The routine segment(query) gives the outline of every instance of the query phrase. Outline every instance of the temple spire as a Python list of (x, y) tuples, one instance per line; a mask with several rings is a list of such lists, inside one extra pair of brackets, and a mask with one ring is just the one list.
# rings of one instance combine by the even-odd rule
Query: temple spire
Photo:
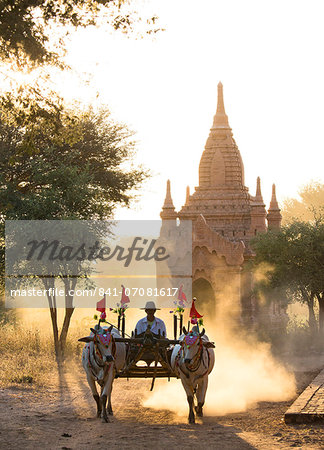
[(270, 203), (270, 205), (267, 216), (268, 224), (268, 228), (271, 229), (279, 229), (281, 225), (281, 221), (282, 217), (280, 211), (276, 196), (276, 189), (275, 184), (273, 184), (272, 189), (272, 195)]
[(223, 86), (221, 82), (219, 82), (218, 85), (218, 97), (217, 110), (217, 114), (225, 114), (224, 100), (223, 97)]
[(171, 188), (170, 181), (168, 178), (167, 182), (166, 195), (164, 203), (163, 208), (173, 208), (174, 210), (174, 207), (171, 195)]
[(280, 210), (278, 204), (276, 196), (276, 187), (274, 183), (272, 186), (272, 195), (270, 204), (269, 211), (272, 210)]
[(257, 182), (256, 191), (255, 200), (261, 202), (263, 205), (263, 199), (261, 191), (261, 184), (260, 177), (257, 177)]
[(218, 85), (218, 94), (217, 109), (216, 114), (214, 117), (213, 127), (211, 128), (230, 128), (229, 125), (228, 118), (225, 112), (223, 93), (223, 86), (221, 82), (219, 82)]
[(267, 213), (261, 191), (261, 184), (260, 177), (257, 177), (256, 191), (255, 198), (252, 197), (251, 208), (251, 224), (250, 231), (252, 236), (257, 234), (261, 232), (262, 233), (267, 231), (266, 222)]
[(170, 180), (167, 180), (166, 196), (165, 199), (160, 216), (163, 219), (174, 219), (177, 217), (177, 213), (175, 212), (175, 208), (172, 200), (171, 193), (171, 189)]
[(190, 188), (188, 185), (186, 188), (186, 198), (185, 205), (188, 205), (189, 204), (190, 192)]

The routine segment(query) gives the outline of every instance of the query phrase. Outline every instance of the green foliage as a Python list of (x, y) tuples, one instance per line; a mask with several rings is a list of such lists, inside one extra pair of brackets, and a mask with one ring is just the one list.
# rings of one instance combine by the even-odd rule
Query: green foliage
[[(136, 2), (125, 0), (0, 0), (0, 56), (3, 60), (16, 61), (21, 65), (32, 65), (53, 64), (62, 65), (62, 56), (65, 50), (64, 37), (74, 28), (92, 26), (106, 23), (114, 30), (118, 30), (124, 33), (132, 33), (139, 22), (145, 23), (145, 33), (155, 33), (160, 30), (155, 27), (156, 16), (143, 19), (136, 12), (128, 7)], [(59, 38), (55, 39), (56, 34)]]
[[(285, 290), (288, 296), (301, 301), (306, 302), (312, 309), (314, 298), (318, 300), (320, 308), (320, 329), (324, 329), (323, 303), (324, 287), (324, 217), (315, 215), (314, 221), (310, 222), (294, 221), (277, 231), (270, 231), (264, 234), (259, 234), (251, 243), (252, 247), (256, 253), (255, 264), (256, 267), (263, 267), (268, 289), (279, 288)], [(263, 281), (263, 288), (265, 284)]]
[(134, 144), (131, 140), (132, 133), (124, 126), (117, 124), (112, 121), (108, 110), (77, 112), (66, 109), (60, 102), (43, 104), (23, 97), (19, 99), (8, 96), (1, 98), (2, 108), (0, 116), (0, 206), (2, 213), (2, 220), (7, 219), (104, 219), (110, 217), (117, 204), (129, 205), (132, 190), (139, 186), (147, 174), (142, 168), (135, 169), (130, 166), (126, 169), (125, 163), (130, 162), (134, 152)]
[(268, 263), (269, 267), (267, 275), (272, 286), (288, 285), (293, 288), (299, 287), (304, 288), (316, 294), (324, 291), (324, 280), (322, 275), (324, 267), (324, 222), (323, 218), (319, 218), (316, 222), (311, 223), (295, 221), (278, 231), (270, 231), (264, 234), (259, 234), (252, 242), (252, 247), (256, 253), (255, 264)]
[(109, 219), (118, 204), (129, 205), (136, 189), (148, 174), (143, 168), (132, 168), (131, 161), (134, 154), (134, 143), (131, 139), (132, 134), (125, 126), (112, 122), (109, 111), (104, 109), (95, 113), (91, 108), (84, 112), (72, 111), (64, 107), (60, 99), (54, 97), (50, 100), (30, 96), (29, 92), (23, 92), (18, 98), (8, 94), (0, 98), (0, 211), (0, 271), (4, 274), (4, 220), (87, 219)]

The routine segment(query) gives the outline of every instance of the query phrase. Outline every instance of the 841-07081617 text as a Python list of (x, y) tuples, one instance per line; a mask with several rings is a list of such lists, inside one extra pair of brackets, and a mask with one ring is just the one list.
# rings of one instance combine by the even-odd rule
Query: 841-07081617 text
[[(154, 297), (173, 297), (177, 295), (179, 288), (152, 288), (150, 287), (146, 288), (142, 288), (135, 287), (131, 288), (125, 288), (125, 295), (129, 296)], [(116, 288), (109, 288), (107, 289), (101, 288), (98, 289), (98, 294), (101, 296), (105, 295), (109, 297), (110, 296), (116, 297), (121, 295), (122, 292)]]

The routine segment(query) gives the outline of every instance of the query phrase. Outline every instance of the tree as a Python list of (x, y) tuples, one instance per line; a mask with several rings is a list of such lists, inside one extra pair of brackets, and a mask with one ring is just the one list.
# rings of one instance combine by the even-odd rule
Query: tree
[(23, 96), (18, 99), (7, 95), (2, 103), (2, 109), (0, 113), (0, 199), (1, 209), (8, 219), (25, 218), (35, 219), (56, 218), (105, 218), (110, 216), (118, 203), (128, 205), (131, 198), (129, 191), (139, 185), (147, 175), (143, 168), (124, 170), (120, 167), (134, 156), (134, 143), (130, 139), (133, 135), (125, 126), (113, 122), (107, 109), (95, 112), (91, 108), (83, 112), (74, 112), (64, 107), (62, 103), (45, 103), (41, 108), (39, 102)]
[(64, 37), (73, 29), (107, 23), (115, 30), (119, 30), (126, 34), (134, 31), (135, 23), (144, 22), (145, 33), (155, 33), (160, 30), (155, 27), (156, 16), (142, 19), (135, 10), (129, 9), (136, 2), (129, 0), (0, 0), (0, 56), (2, 60), (17, 61), (19, 65), (29, 65), (57, 64), (62, 65), (61, 57), (65, 52)]
[(282, 208), (283, 225), (287, 224), (293, 220), (298, 219), (304, 221), (309, 221), (313, 220), (314, 216), (314, 211), (321, 211), (321, 209), (324, 214), (323, 207), (324, 209), (324, 184), (317, 182), (311, 182), (300, 189), (298, 193), (300, 198), (300, 200), (292, 198), (284, 200)]
[[(40, 101), (27, 97), (14, 98), (8, 94), (2, 101), (0, 117), (0, 218), (2, 248), (0, 266), (4, 269), (4, 222), (8, 219), (18, 220), (75, 219), (104, 219), (111, 218), (115, 208), (120, 204), (129, 205), (134, 193), (148, 174), (142, 167), (134, 168), (131, 163), (134, 152), (134, 144), (131, 140), (132, 133), (124, 126), (113, 122), (110, 117), (109, 111), (105, 109), (97, 112), (90, 109), (83, 112), (72, 112), (61, 103), (45, 101), (40, 107)], [(50, 308), (56, 353), (59, 360), (63, 354), (70, 321), (74, 310), (71, 298), (67, 298), (64, 322), (59, 336), (55, 303)], [(74, 283), (73, 279), (68, 279), (68, 283)], [(125, 168), (128, 161), (129, 167)]]
[(319, 331), (324, 336), (324, 221), (324, 217), (319, 215), (311, 222), (294, 221), (277, 231), (270, 231), (265, 234), (259, 234), (251, 243), (253, 248), (256, 253), (255, 266), (266, 263), (270, 266), (266, 273), (269, 284), (269, 287), (281, 287), (285, 289), (288, 295), (293, 296), (298, 300), (304, 302), (308, 305), (309, 313), (309, 324), (313, 329), (316, 325), (316, 321), (313, 308), (314, 301), (318, 300), (319, 310)]

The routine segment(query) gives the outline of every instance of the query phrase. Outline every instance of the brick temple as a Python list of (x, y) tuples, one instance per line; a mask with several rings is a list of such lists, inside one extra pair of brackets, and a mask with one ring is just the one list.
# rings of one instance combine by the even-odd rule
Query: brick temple
[(244, 167), (241, 155), (233, 136), (225, 110), (222, 83), (218, 83), (217, 109), (199, 165), (199, 184), (192, 194), (187, 186), (185, 203), (179, 211), (175, 211), (171, 194), (170, 180), (167, 181), (166, 197), (160, 215), (162, 220), (161, 237), (166, 231), (168, 223), (180, 222), (192, 220), (193, 249), (192, 264), (192, 285), (193, 295), (206, 306), (217, 305), (219, 295), (233, 295), (237, 306), (240, 310), (242, 319), (246, 323), (254, 319), (258, 307), (252, 294), (253, 278), (247, 266), (253, 255), (249, 241), (258, 233), (264, 233), (270, 228), (280, 228), (281, 216), (276, 197), (274, 184), (269, 208), (267, 211), (262, 196), (260, 178), (257, 178), (255, 195), (250, 194), (244, 180)]

